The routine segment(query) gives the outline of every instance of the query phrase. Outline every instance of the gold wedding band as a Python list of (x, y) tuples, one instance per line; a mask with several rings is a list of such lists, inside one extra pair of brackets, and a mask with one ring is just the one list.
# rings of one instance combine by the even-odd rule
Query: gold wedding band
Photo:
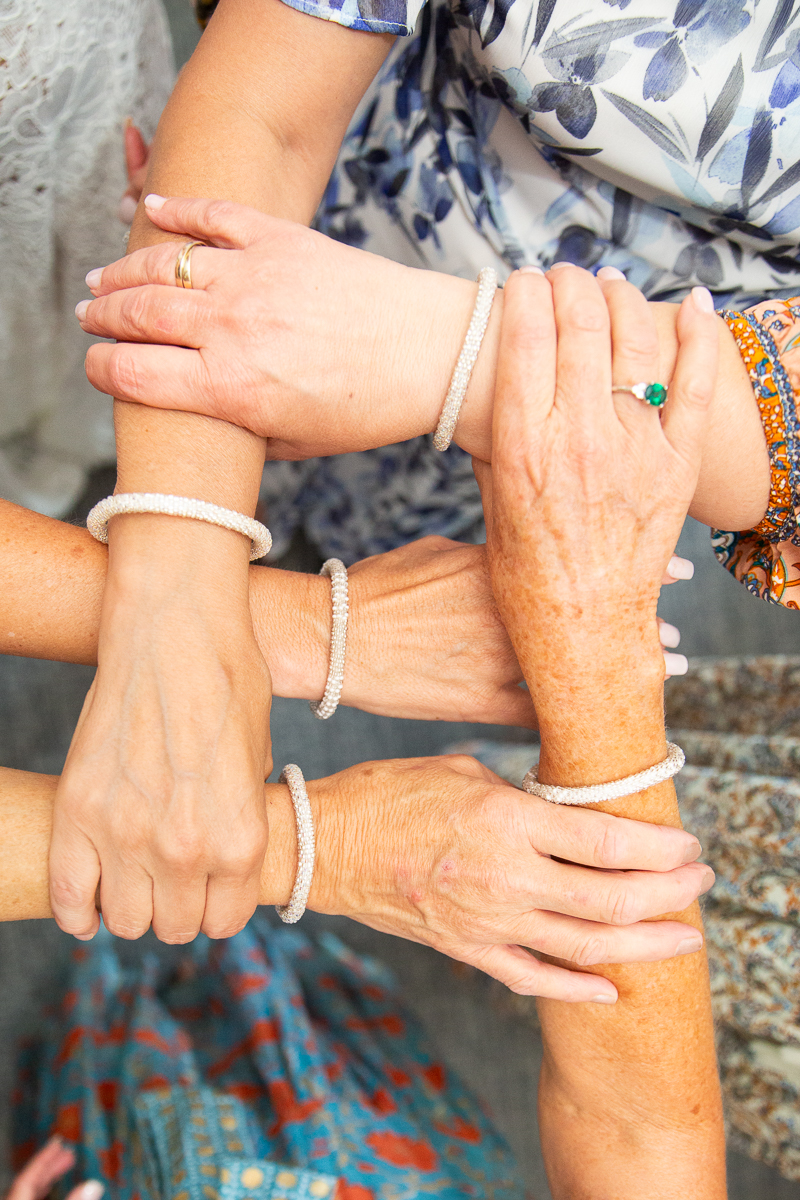
[(192, 288), (191, 269), (190, 263), (192, 250), (197, 246), (205, 246), (206, 244), (201, 241), (191, 241), (182, 246), (176, 259), (175, 270), (176, 286), (190, 289)]

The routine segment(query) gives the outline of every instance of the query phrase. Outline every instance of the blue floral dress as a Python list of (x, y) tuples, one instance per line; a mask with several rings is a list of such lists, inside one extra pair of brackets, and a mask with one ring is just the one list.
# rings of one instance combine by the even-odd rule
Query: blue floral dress
[[(398, 40), (351, 124), (318, 214), (317, 226), (330, 236), (404, 262), (469, 277), (488, 264), (505, 276), (521, 263), (569, 260), (591, 269), (615, 264), (651, 299), (677, 300), (695, 283), (711, 287), (720, 307), (740, 309), (769, 297), (796, 295), (800, 289), (800, 10), (778, 0), (421, 0), (285, 0), (298, 10), (360, 30), (398, 34)], [(480, 505), (467, 460), (457, 447), (440, 456), (423, 439), (401, 446), (304, 464), (269, 464), (264, 493), (279, 555), (299, 522), (322, 551), (351, 561), (429, 533), (471, 537), (480, 525)]]

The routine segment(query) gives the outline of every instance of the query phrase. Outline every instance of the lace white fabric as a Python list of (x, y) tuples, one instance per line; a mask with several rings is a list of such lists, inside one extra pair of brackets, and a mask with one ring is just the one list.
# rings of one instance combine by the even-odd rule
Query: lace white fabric
[(89, 341), (74, 320), (74, 305), (86, 295), (85, 272), (124, 253), (126, 231), (116, 212), (126, 185), (122, 133), (125, 117), (131, 116), (149, 140), (170, 91), (174, 73), (168, 27), (160, 0), (0, 0), (0, 496), (54, 516), (64, 514), (80, 491), (87, 468), (115, 459), (111, 403), (90, 387), (82, 366)]

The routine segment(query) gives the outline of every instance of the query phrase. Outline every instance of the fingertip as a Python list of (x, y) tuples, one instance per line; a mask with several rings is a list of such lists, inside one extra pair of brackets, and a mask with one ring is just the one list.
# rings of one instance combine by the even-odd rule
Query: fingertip
[(664, 655), (665, 668), (669, 676), (681, 676), (687, 674), (688, 670), (688, 660), (685, 655), (665, 652)]
[(154, 193), (150, 193), (144, 199), (145, 206), (148, 210), (155, 211), (160, 210), (166, 202), (166, 198)]
[(679, 630), (674, 626), (662, 620), (659, 626), (659, 637), (662, 646), (669, 649), (675, 649), (680, 643), (681, 635)]
[(118, 214), (119, 220), (125, 225), (131, 225), (136, 213), (138, 205), (134, 197), (126, 194), (119, 203)]
[(678, 556), (673, 556), (667, 565), (666, 573), (675, 581), (692, 579), (694, 574), (694, 565), (691, 561)]
[(615, 988), (613, 991), (597, 993), (597, 994), (591, 997), (591, 1002), (599, 1004), (612, 1005), (616, 1004), (618, 998), (618, 994)]
[(715, 309), (713, 297), (707, 287), (698, 286), (693, 288), (690, 294), (691, 301), (695, 309), (703, 314), (714, 313)]

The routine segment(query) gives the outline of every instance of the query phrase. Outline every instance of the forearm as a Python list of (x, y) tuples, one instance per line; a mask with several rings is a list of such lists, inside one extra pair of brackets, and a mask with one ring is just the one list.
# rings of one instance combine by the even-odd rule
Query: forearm
[[(725, 1194), (724, 1141), (705, 953), (699, 952), (654, 964), (589, 968), (615, 983), (620, 997), (614, 1007), (539, 1002), (545, 1049), (539, 1101), (542, 1138), (554, 1200), (591, 1200), (599, 1195), (631, 1200), (646, 1194), (664, 1200), (691, 1195), (699, 1200), (722, 1200)], [(632, 652), (597, 670), (597, 648), (604, 643), (600, 631), (585, 648), (562, 645), (535, 697), (540, 719), (542, 754), (539, 773), (542, 780), (572, 786), (618, 778), (651, 765), (665, 756), (661, 668), (648, 643), (629, 642)], [(597, 806), (604, 811), (662, 825), (681, 825), (674, 788), (669, 781), (636, 796)], [(698, 905), (673, 917), (702, 928)]]
[[(101, 606), (108, 564), (108, 550), (82, 529), (0, 500), (0, 521), (4, 586), (0, 595), (0, 653), (96, 665)], [(316, 699), (324, 688), (330, 632), (330, 584), (325, 578), (271, 568), (250, 567), (250, 609), (257, 642), (271, 669), (277, 695)]]

